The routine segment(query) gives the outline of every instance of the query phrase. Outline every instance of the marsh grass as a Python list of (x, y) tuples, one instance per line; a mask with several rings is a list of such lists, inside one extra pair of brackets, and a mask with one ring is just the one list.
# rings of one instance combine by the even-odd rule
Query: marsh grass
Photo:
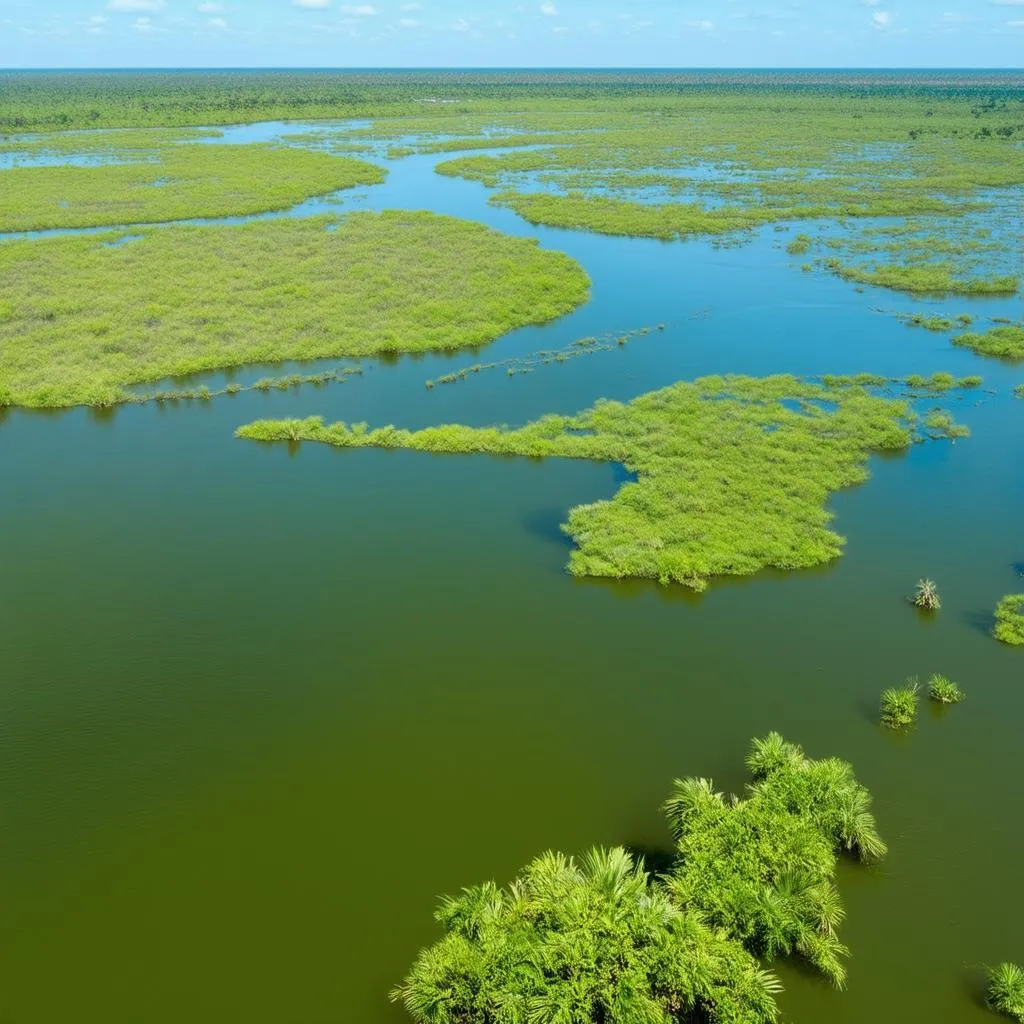
[(933, 612), (941, 609), (941, 599), (935, 582), (928, 579), (921, 579), (918, 583), (911, 601), (919, 609)]
[(881, 696), (881, 723), (894, 730), (904, 730), (909, 728), (916, 722), (919, 699), (919, 682), (912, 678), (905, 687), (885, 689)]
[(1024, 360), (1024, 325), (1012, 324), (993, 328), (984, 333), (969, 332), (953, 338), (953, 345), (967, 348), (981, 355), (1016, 361)]
[(1007, 595), (1000, 601), (995, 612), (995, 624), (992, 632), (995, 638), (1004, 643), (1013, 646), (1024, 646), (1024, 594)]
[(960, 687), (943, 675), (936, 674), (931, 677), (928, 684), (930, 700), (947, 705), (959, 703), (964, 699), (964, 694)]
[(563, 529), (576, 543), (568, 568), (576, 576), (651, 579), (702, 590), (714, 576), (750, 575), (768, 567), (793, 570), (822, 564), (841, 556), (845, 540), (830, 528), (829, 497), (836, 491), (865, 481), (868, 456), (875, 451), (900, 451), (922, 437), (909, 402), (872, 393), (870, 388), (887, 384), (885, 377), (831, 378), (827, 384), (786, 376), (761, 378), (706, 377), (643, 395), (627, 404), (605, 401), (576, 416), (548, 416), (518, 429), (448, 425), (413, 432), (390, 426), (358, 433), (343, 423), (328, 426), (317, 416), (303, 421), (259, 421), (239, 429), (236, 436), (259, 441), (287, 440), (296, 430), (300, 438), (341, 447), (405, 448), (430, 452), (577, 458), (621, 463), (635, 478), (610, 499), (572, 509)]
[(5, 284), (0, 305), (0, 404), (46, 407), (113, 404), (133, 400), (129, 386), (251, 363), (453, 350), (487, 344), (513, 328), (553, 320), (586, 300), (590, 282), (581, 267), (565, 255), (540, 249), (535, 240), (506, 236), (478, 224), (422, 212), (387, 211), (312, 218), (263, 220), (235, 226), (180, 226), (140, 229), (131, 245), (109, 246), (120, 234), (54, 237), (0, 244), (0, 276)]
[(302, 150), (263, 145), (187, 145), (169, 144), (147, 150), (113, 149), (128, 162), (109, 166), (33, 166), (0, 170), (0, 231), (17, 232), (48, 229), (124, 225), (243, 215), (286, 209), (310, 197), (362, 185), (382, 183), (385, 171), (374, 164)]
[(1024, 970), (1012, 963), (1005, 962), (989, 970), (986, 997), (987, 1003), (993, 1011), (1014, 1019), (1024, 1024)]
[[(640, 328), (620, 334), (616, 333), (595, 337), (583, 337), (560, 349), (540, 350), (523, 357), (517, 357), (486, 363), (478, 363), (424, 382), (426, 388), (431, 391), (438, 385), (449, 384), (464, 381), (473, 376), (490, 370), (503, 369), (508, 377), (529, 374), (541, 366), (564, 363), (580, 357), (611, 351), (624, 346), (636, 338), (651, 336), (651, 328)], [(658, 325), (657, 332), (663, 331), (666, 325)]]

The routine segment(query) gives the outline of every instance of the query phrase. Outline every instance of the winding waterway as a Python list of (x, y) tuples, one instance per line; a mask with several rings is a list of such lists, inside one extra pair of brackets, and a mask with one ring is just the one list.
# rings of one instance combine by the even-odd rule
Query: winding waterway
[[(432, 172), (446, 154), (391, 161), (386, 184), (295, 208), (288, 217), (355, 208), (421, 208), (483, 222), (573, 255), (593, 278), (592, 300), (555, 324), (516, 331), (478, 353), (371, 361), (346, 384), (115, 411), (7, 412), (0, 423), (0, 1020), (10, 1024), (263, 1022), (394, 1024), (404, 1018), (385, 995), (435, 931), (430, 918), (438, 894), (488, 877), (504, 881), (538, 851), (627, 843), (657, 856), (668, 842), (659, 807), (676, 775), (707, 775), (735, 790), (749, 738), (776, 728), (817, 756), (842, 755), (872, 790), (891, 856), (874, 870), (844, 864), (839, 883), (849, 910), (842, 936), (854, 951), (846, 993), (784, 966), (784, 1018), (806, 1024), (925, 1020), (962, 1024), (987, 1020), (978, 988), (982, 965), (1024, 957), (1020, 758), (1024, 657), (986, 635), (999, 597), (1024, 588), (1024, 403), (1009, 397), (1024, 371), (979, 357), (872, 309), (1021, 317), (1021, 299), (923, 301), (800, 271), (784, 248), (793, 232), (762, 231), (740, 248), (619, 238), (531, 227), (510, 211), (488, 206), (485, 187)], [(558, 528), (570, 506), (612, 495), (623, 473), (611, 465), (252, 445), (232, 438), (236, 426), (260, 417), (310, 416), (416, 427), (442, 422), (514, 424), (710, 373), (858, 373), (983, 374), (987, 388), (951, 405), (974, 436), (871, 462), (872, 481), (832, 502), (848, 554), (824, 570), (715, 583), (702, 597), (650, 584), (578, 582), (563, 574), (568, 550)], [(960, 681), (969, 699), (945, 715), (927, 708), (911, 736), (891, 736), (874, 724), (879, 690), (936, 671)], [(624, 346), (510, 377), (497, 370), (428, 391), (423, 382), (477, 362), (516, 358), (592, 335), (666, 323), (666, 329)], [(904, 598), (921, 575), (938, 581), (945, 604), (935, 620), (920, 619)], [(233, 128), (227, 141), (257, 141), (311, 125)], [(296, 366), (250, 367), (229, 375), (240, 384)], [(226, 375), (197, 378), (215, 388)]]

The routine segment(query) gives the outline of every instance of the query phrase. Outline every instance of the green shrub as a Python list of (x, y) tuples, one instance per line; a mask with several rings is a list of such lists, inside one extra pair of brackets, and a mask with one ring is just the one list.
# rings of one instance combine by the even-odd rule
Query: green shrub
[(893, 729), (905, 729), (913, 725), (916, 720), (918, 709), (918, 698), (919, 686), (916, 680), (910, 680), (907, 686), (900, 688), (891, 688), (884, 691), (881, 696), (881, 720), (883, 725)]
[(941, 607), (941, 601), (936, 584), (932, 580), (923, 579), (918, 582), (912, 602), (918, 608), (929, 611), (938, 611)]
[(1018, 325), (994, 327), (985, 333), (966, 333), (953, 338), (954, 345), (968, 348), (978, 354), (1012, 360), (1024, 360), (1024, 326)]
[(994, 1011), (1015, 1019), (1020, 1022), (1024, 1022), (1024, 970), (1012, 963), (1005, 962), (988, 971), (987, 1002)]
[(932, 676), (929, 682), (929, 696), (934, 701), (945, 704), (953, 704), (961, 702), (964, 698), (964, 694), (958, 685), (942, 675), (937, 674)]
[(1004, 643), (1016, 646), (1024, 645), (1024, 594), (1006, 596), (996, 608), (995, 617), (994, 636)]
[(778, 1018), (774, 995), (781, 986), (741, 945), (673, 907), (665, 893), (623, 849), (593, 850), (579, 862), (552, 852), (533, 861), (505, 890), (489, 882), (444, 900), (435, 916), (447, 933), (440, 941), (420, 953), (407, 977), (391, 994), (392, 1001), (402, 1002), (415, 1022), (426, 1024), (525, 1024), (529, 1022), (604, 1022), (608, 1024), (665, 1024), (697, 1018), (716, 1024), (768, 1024)]
[(753, 743), (747, 763), (754, 779), (745, 799), (724, 798), (708, 779), (677, 780), (666, 810), (677, 849), (677, 861), (666, 883), (673, 901), (686, 912), (693, 912), (711, 926), (741, 940), (754, 954), (768, 958), (796, 954), (807, 960), (840, 987), (846, 978), (843, 960), (847, 952), (836, 933), (845, 913), (834, 880), (837, 853), (846, 849), (867, 862), (887, 853), (872, 816), (870, 794), (858, 783), (850, 765), (836, 759), (808, 760), (801, 749), (775, 733)]

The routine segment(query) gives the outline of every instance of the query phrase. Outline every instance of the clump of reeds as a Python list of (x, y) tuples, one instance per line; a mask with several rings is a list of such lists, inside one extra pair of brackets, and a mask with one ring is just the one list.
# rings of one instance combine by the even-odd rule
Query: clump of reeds
[(1014, 646), (1024, 646), (1024, 594), (1006, 596), (996, 608), (993, 635), (1002, 642)]
[(913, 725), (917, 718), (919, 685), (916, 679), (911, 679), (905, 687), (885, 689), (881, 696), (881, 723), (890, 728), (899, 730), (906, 729)]
[(929, 697), (934, 701), (947, 705), (961, 702), (964, 698), (963, 692), (957, 684), (941, 674), (934, 674), (929, 681)]
[(912, 603), (920, 609), (928, 611), (938, 611), (941, 607), (941, 601), (937, 586), (934, 581), (927, 579), (922, 579), (918, 582)]
[(1024, 970), (1012, 963), (1005, 962), (988, 971), (987, 1003), (995, 1011), (1024, 1023)]

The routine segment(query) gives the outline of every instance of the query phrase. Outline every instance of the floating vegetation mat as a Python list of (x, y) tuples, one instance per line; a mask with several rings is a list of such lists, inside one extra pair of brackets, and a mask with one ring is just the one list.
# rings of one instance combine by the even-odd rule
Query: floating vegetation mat
[[(932, 410), (922, 422), (907, 397), (878, 394), (889, 382), (877, 377), (831, 377), (816, 381), (787, 376), (760, 378), (733, 376), (681, 382), (625, 403), (603, 401), (577, 416), (549, 416), (520, 428), (445, 425), (414, 432), (389, 426), (371, 431), (367, 425), (325, 424), (322, 418), (257, 422), (240, 428), (237, 436), (260, 441), (315, 441), (342, 447), (405, 448), (431, 452), (578, 458), (621, 463), (636, 477), (610, 500), (573, 508), (563, 529), (576, 543), (568, 568), (576, 576), (652, 579), (702, 590), (714, 576), (752, 574), (764, 568), (797, 569), (826, 563), (842, 554), (844, 539), (830, 529), (829, 497), (838, 490), (865, 481), (871, 452), (901, 450), (926, 437), (950, 437), (965, 434), (942, 410)], [(948, 376), (906, 379), (900, 387), (922, 393), (947, 391), (961, 383)]]
[(466, 348), (489, 343), (513, 328), (549, 321), (575, 308), (589, 296), (589, 279), (580, 266), (564, 254), (542, 250), (534, 240), (507, 236), (478, 224), (422, 212), (390, 211), (315, 218), (262, 220), (235, 226), (177, 226), (98, 235), (62, 236), (0, 244), (0, 404), (39, 407), (112, 404), (133, 400), (129, 386), (253, 363)]
[[(158, 144), (149, 149), (126, 141), (119, 147), (101, 134), (82, 144), (88, 152), (105, 152), (118, 162), (105, 166), (22, 166), (0, 171), (0, 232), (135, 224), (254, 214), (288, 208), (312, 196), (384, 181), (385, 172), (378, 166), (362, 161), (292, 148), (263, 145)], [(72, 137), (34, 144), (77, 150)]]

